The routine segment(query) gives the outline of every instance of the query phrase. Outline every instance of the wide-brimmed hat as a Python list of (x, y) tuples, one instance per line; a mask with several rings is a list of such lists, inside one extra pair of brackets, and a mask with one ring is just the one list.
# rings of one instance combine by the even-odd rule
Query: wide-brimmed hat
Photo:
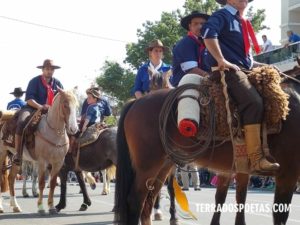
[(90, 94), (94, 97), (100, 99), (101, 97), (101, 92), (99, 88), (97, 87), (91, 87), (93, 88), (89, 88), (86, 90), (86, 94)]
[[(215, 1), (222, 5), (225, 5), (227, 1), (228, 0), (217, 0)], [(248, 2), (252, 2), (254, 0), (248, 0)]]
[(162, 40), (157, 39), (155, 40), (154, 40), (151, 42), (150, 43), (146, 49), (144, 50), (147, 52), (151, 51), (152, 49), (156, 47), (161, 48), (162, 48), (164, 52), (168, 51), (169, 49), (168, 47), (164, 46), (162, 42), (160, 41)]
[(204, 18), (206, 20), (208, 19), (210, 15), (203, 13), (202, 13), (198, 11), (193, 11), (192, 13), (182, 18), (180, 23), (183, 28), (187, 30), (189, 30), (189, 25), (192, 19), (197, 18)]
[(16, 87), (18, 88), (15, 88), (13, 92), (10, 92), (10, 94), (22, 95), (27, 91), (23, 91), (21, 87)]
[(54, 66), (53, 60), (47, 59), (45, 61), (44, 59), (43, 65), (39, 66), (37, 66), (37, 68), (42, 69), (46, 67), (50, 67), (54, 69), (58, 69), (62, 67), (55, 65)]

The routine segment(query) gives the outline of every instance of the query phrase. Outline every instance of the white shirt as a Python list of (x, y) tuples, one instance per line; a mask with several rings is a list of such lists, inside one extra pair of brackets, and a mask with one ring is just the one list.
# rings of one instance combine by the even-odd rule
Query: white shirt
[(273, 46), (270, 40), (266, 40), (263, 44), (263, 50), (262, 51), (264, 52), (268, 52), (272, 50), (273, 50)]

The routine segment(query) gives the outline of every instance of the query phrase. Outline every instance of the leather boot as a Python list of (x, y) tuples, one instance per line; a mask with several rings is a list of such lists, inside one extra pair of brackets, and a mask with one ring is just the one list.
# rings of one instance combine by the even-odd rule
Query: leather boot
[(19, 166), (21, 165), (22, 159), (22, 153), (23, 147), (21, 141), (22, 143), (21, 136), (17, 134), (15, 134), (15, 145), (16, 153), (13, 158), (13, 163)]
[(245, 135), (245, 139), (247, 150), (248, 155), (251, 163), (251, 172), (271, 172), (276, 171), (279, 169), (280, 165), (277, 163), (272, 163), (267, 160), (263, 155), (261, 145), (261, 136), (260, 138), (261, 125), (259, 124), (253, 124), (249, 125), (245, 125), (244, 127)]

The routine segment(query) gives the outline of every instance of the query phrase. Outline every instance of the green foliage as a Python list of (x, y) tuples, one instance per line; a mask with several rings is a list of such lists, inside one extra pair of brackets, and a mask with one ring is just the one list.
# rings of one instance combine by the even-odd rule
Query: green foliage
[(102, 73), (96, 80), (97, 84), (103, 88), (103, 91), (112, 96), (116, 98), (120, 101), (123, 102), (130, 98), (130, 91), (134, 83), (135, 76), (134, 73), (121, 67), (117, 62), (105, 61), (105, 63), (102, 69)]
[(104, 121), (107, 125), (112, 126), (117, 126), (117, 122), (118, 122), (116, 117), (112, 115), (112, 116), (105, 117)]
[[(171, 49), (179, 39), (187, 33), (180, 25), (181, 18), (195, 10), (205, 13), (210, 14), (220, 8), (220, 5), (214, 0), (186, 0), (183, 6), (182, 11), (178, 9), (172, 12), (162, 12), (161, 17), (159, 21), (147, 21), (142, 24), (142, 28), (137, 29), (137, 35), (138, 39), (137, 43), (129, 43), (126, 47), (126, 57), (124, 61), (126, 63), (135, 71), (144, 63), (148, 60), (148, 56), (145, 50), (149, 43), (155, 39), (160, 39), (164, 45)], [(130, 91), (134, 84), (135, 74), (130, 70), (122, 68), (118, 63), (106, 61), (102, 69), (102, 74), (97, 79), (97, 83), (103, 88), (105, 92), (118, 99), (120, 107), (130, 96)], [(260, 9), (255, 12), (253, 11), (253, 7), (250, 7), (246, 16), (251, 19), (255, 31), (258, 32), (264, 29), (268, 29), (269, 28), (262, 23), (265, 19), (265, 9)], [(171, 54), (171, 50), (165, 54), (164, 62), (171, 64), (172, 59)]]

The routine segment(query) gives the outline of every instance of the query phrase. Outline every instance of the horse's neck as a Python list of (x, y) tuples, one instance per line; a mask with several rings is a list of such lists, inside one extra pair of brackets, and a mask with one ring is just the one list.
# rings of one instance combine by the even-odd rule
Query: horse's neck
[(54, 103), (52, 107), (50, 107), (48, 112), (47, 117), (46, 119), (48, 124), (49, 124), (51, 128), (53, 128), (57, 130), (63, 130), (65, 127), (65, 122), (58, 102)]

